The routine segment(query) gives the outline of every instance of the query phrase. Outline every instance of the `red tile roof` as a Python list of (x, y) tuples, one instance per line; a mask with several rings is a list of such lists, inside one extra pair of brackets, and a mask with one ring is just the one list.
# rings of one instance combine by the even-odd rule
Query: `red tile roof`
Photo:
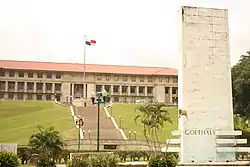
[[(86, 65), (86, 72), (95, 73), (103, 73), (124, 74), (145, 75), (177, 75), (177, 71), (176, 69), (161, 67), (147, 67), (133, 66), (111, 65), (88, 64), (86, 64)], [(0, 60), (0, 68), (6, 69), (27, 70), (48, 71), (54, 71), (75, 72), (83, 72), (84, 70), (84, 66), (83, 64), (71, 63), (66, 63), (48, 62), (44, 62), (24, 61), (4, 60)]]

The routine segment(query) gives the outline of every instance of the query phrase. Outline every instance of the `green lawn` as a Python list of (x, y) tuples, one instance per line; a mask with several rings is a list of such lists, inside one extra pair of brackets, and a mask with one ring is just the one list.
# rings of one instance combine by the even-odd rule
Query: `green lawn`
[(73, 139), (77, 138), (77, 132), (74, 126), (70, 111), (68, 107), (59, 106), (53, 102), (33, 101), (13, 101), (5, 100), (0, 102), (0, 143), (8, 143), (27, 144), (30, 137), (37, 125), (41, 125), (45, 127), (54, 126), (58, 130), (59, 130), (61, 134), (64, 139)]
[[(134, 119), (139, 112), (135, 112), (135, 108), (140, 105), (143, 105), (141, 104), (113, 104), (112, 110), (112, 112), (110, 108), (109, 111), (114, 117), (119, 127), (119, 116), (121, 116), (121, 124), (127, 137), (129, 136), (128, 133), (129, 131), (133, 132), (136, 131), (136, 138), (139, 139), (145, 140), (145, 138), (143, 134), (143, 131), (141, 126), (136, 124), (134, 120)], [(173, 124), (169, 123), (166, 122), (162, 131), (159, 137), (160, 141), (164, 142), (167, 140), (165, 139), (173, 138), (172, 134), (171, 136), (171, 131), (176, 130), (177, 130), (177, 108), (175, 107), (169, 107), (166, 109), (168, 109), (170, 116), (172, 120)]]

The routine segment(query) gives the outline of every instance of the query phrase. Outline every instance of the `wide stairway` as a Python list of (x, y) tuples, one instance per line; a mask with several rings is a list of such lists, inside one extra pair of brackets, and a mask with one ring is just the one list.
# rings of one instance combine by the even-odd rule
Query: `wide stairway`
[[(94, 106), (90, 105), (86, 107), (80, 106), (75, 106), (75, 114), (76, 116), (81, 115), (84, 119), (84, 125), (82, 129), (84, 130), (84, 139), (96, 139), (97, 137), (97, 124), (98, 118), (97, 107), (96, 105)], [(110, 118), (108, 118), (102, 106), (100, 106), (100, 139), (108, 140), (109, 139), (123, 139), (123, 138), (119, 130), (115, 128)], [(90, 133), (87, 132), (91, 131), (90, 132)]]

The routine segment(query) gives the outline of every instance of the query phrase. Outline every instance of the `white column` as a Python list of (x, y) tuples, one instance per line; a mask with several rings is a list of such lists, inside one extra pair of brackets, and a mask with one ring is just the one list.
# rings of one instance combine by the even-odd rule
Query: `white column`
[(119, 85), (119, 95), (123, 94), (122, 93), (122, 85)]
[(43, 87), (42, 90), (43, 88), (42, 92), (45, 93), (46, 91), (46, 83), (43, 83)]
[(173, 103), (172, 96), (173, 98), (172, 93), (172, 87), (169, 87), (169, 93), (170, 101), (171, 105)]
[(15, 82), (15, 88), (14, 89), (16, 93), (17, 91), (17, 86), (18, 82)]
[(27, 82), (24, 82), (24, 92), (27, 92)]
[(33, 90), (36, 94), (36, 84), (38, 83), (34, 82), (34, 90)]
[(8, 81), (5, 81), (5, 90), (7, 93), (8, 89)]
[(72, 101), (74, 98), (74, 83), (72, 83)]
[(147, 96), (147, 86), (145, 86), (144, 91), (145, 96)]
[(128, 95), (130, 95), (130, 86), (128, 86)]
[(139, 93), (139, 86), (136, 86), (136, 94), (138, 97)]
[(112, 96), (113, 94), (113, 86), (112, 84), (110, 88), (111, 89), (110, 92)]
[(55, 93), (55, 83), (52, 83), (52, 93)]

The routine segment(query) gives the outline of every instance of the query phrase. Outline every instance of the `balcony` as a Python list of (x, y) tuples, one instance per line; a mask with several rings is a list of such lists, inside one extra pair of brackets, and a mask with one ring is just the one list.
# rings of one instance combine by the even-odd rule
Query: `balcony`
[(41, 89), (36, 89), (36, 92), (39, 93), (43, 93), (43, 90)]
[(139, 96), (145, 96), (145, 93), (139, 93)]
[(24, 88), (19, 88), (18, 87), (17, 92), (24, 92), (25, 91)]
[(8, 92), (15, 92), (15, 89), (13, 88), (8, 88)]
[(119, 95), (119, 92), (113, 92), (112, 95)]
[(46, 89), (46, 91), (44, 92), (48, 93), (52, 93), (52, 89)]
[(147, 93), (147, 96), (153, 96), (153, 94), (151, 93)]
[(61, 89), (55, 89), (55, 93), (61, 93)]
[(32, 92), (33, 94), (34, 90), (33, 88), (29, 88), (28, 87), (27, 92), (31, 93)]

